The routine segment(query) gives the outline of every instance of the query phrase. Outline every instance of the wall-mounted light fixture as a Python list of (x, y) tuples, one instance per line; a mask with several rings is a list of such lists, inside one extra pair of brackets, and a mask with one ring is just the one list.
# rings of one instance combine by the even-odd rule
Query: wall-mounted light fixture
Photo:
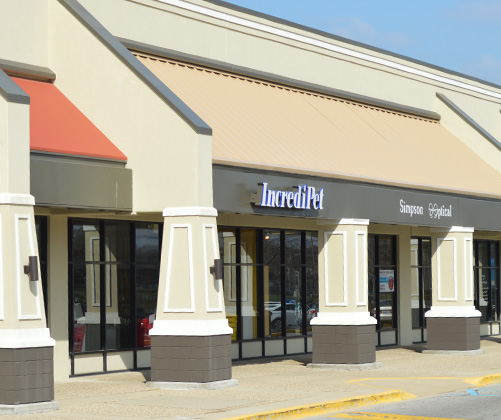
[(210, 273), (213, 274), (214, 274), (216, 280), (221, 280), (223, 277), (222, 263), (221, 259), (215, 259), (214, 262), (214, 266), (211, 266), (210, 269)]
[(38, 281), (39, 279), (38, 264), (38, 257), (36, 256), (29, 256), (29, 264), (24, 266), (24, 273), (28, 275), (31, 282), (32, 281)]

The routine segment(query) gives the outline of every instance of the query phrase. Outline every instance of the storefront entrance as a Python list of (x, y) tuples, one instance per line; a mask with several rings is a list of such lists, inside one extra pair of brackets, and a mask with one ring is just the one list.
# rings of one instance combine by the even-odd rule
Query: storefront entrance
[(397, 265), (396, 236), (371, 234), (368, 238), (368, 282), (369, 312), (377, 321), (376, 329), (378, 338), (377, 346), (392, 345), (396, 345), (398, 340), (397, 299), (398, 282), (397, 279)]
[(499, 241), (485, 240), (474, 240), (474, 300), (476, 309), (481, 312), (482, 335), (489, 335), (499, 333), (500, 307), (500, 303), (499, 284), (500, 280), (499, 267)]

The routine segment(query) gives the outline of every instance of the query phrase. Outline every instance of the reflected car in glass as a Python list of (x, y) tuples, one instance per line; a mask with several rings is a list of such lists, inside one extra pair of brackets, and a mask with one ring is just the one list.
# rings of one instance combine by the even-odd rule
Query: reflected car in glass
[[(266, 308), (270, 313), (270, 326), (273, 331), (281, 331), (282, 327), (282, 317), (281, 304), (271, 305), (265, 304)], [(296, 320), (296, 308), (294, 303), (286, 303), (286, 316), (287, 326), (297, 326), (298, 324)]]
[[(315, 302), (313, 303), (307, 307), (306, 317), (307, 321), (307, 325), (310, 325), (310, 321), (315, 317), (318, 316), (319, 308), (319, 302)], [(298, 325), (301, 325), (302, 319), (302, 309), (299, 305), (297, 310), (296, 313), (296, 321)]]

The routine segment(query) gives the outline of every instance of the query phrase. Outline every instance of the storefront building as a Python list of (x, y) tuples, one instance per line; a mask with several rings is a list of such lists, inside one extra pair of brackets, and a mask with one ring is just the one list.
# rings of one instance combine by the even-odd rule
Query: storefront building
[(171, 386), (176, 383), (235, 385), (231, 377), (231, 360), (312, 352), (313, 365), (377, 366), (375, 346), (426, 344), (428, 351), (479, 354), (481, 336), (500, 334), (501, 146), (501, 87), (441, 68), (214, 0), (20, 0), (0, 5), (0, 27), (9, 28), (10, 36), (0, 39), (0, 267), (0, 384), (0, 406), (52, 402), (53, 383), (77, 375), (152, 367), (152, 386)]

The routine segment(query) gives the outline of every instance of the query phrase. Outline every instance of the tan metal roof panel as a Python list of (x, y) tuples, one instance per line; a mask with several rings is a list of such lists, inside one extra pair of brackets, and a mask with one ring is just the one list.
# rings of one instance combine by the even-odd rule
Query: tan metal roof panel
[(436, 121), (391, 111), (233, 74), (137, 53), (137, 57), (213, 129), (213, 163), (362, 181), (374, 183), (493, 197), (501, 197), (501, 174), (483, 160)]

